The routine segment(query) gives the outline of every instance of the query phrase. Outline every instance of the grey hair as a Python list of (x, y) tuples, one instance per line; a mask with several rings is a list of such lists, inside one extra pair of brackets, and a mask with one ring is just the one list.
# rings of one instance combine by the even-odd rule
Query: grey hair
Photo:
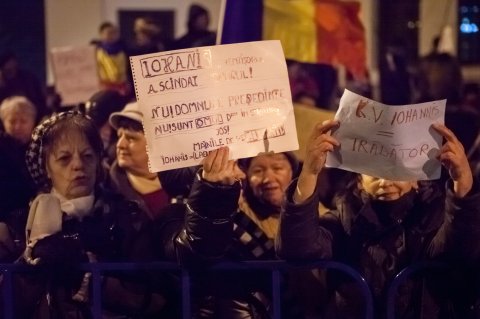
[(3, 122), (7, 116), (12, 113), (19, 113), (31, 115), (34, 120), (37, 115), (37, 110), (34, 104), (27, 98), (23, 96), (12, 96), (4, 99), (0, 106), (0, 118)]

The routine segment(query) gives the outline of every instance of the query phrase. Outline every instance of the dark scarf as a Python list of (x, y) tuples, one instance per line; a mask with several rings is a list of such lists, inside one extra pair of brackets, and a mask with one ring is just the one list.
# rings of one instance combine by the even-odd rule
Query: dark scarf
[(399, 219), (402, 220), (406, 217), (413, 206), (416, 195), (416, 191), (412, 189), (412, 190), (395, 200), (388, 201), (382, 200), (371, 200), (371, 206), (381, 224), (387, 226), (397, 222)]

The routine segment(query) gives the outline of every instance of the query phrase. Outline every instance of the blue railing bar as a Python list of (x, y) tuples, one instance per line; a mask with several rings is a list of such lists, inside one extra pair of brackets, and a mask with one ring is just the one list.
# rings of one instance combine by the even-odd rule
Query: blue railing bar
[(311, 269), (316, 268), (331, 269), (335, 269), (340, 271), (351, 276), (359, 285), (366, 304), (365, 305), (365, 318), (370, 319), (374, 317), (373, 301), (373, 297), (370, 289), (366, 281), (355, 269), (348, 265), (339, 262), (327, 260), (318, 260), (320, 261), (302, 262), (290, 262), (279, 265), (284, 269), (295, 267), (298, 268), (307, 268)]
[(96, 319), (102, 319), (102, 305), (101, 296), (102, 298), (101, 289), (102, 279), (100, 270), (97, 268), (93, 267), (93, 269), (91, 269), (92, 277), (92, 295), (93, 303), (92, 308), (93, 318)]
[(419, 271), (433, 268), (437, 269), (442, 268), (447, 268), (451, 267), (446, 263), (442, 262), (427, 261), (414, 264), (403, 269), (397, 274), (391, 283), (387, 291), (387, 302), (386, 306), (387, 312), (387, 319), (395, 319), (395, 299), (399, 286), (405, 282), (411, 275)]
[[(368, 285), (365, 280), (356, 270), (349, 266), (338, 262), (328, 260), (295, 262), (279, 260), (273, 260), (269, 261), (220, 262), (209, 267), (211, 270), (244, 270), (261, 269), (273, 271), (277, 271), (277, 275), (272, 272), (272, 276), (281, 276), (279, 272), (293, 267), (310, 269), (315, 268), (335, 269), (343, 272), (351, 276), (359, 285), (366, 303), (365, 316), (368, 319), (373, 318), (373, 299)], [(185, 280), (182, 284), (182, 288), (186, 285), (190, 288), (188, 268), (183, 268), (179, 264), (172, 262), (121, 263), (86, 263), (78, 265), (78, 269), (95, 272), (98, 276), (105, 271), (161, 270), (171, 270), (182, 271), (182, 281)], [(31, 271), (36, 267), (26, 265), (10, 264), (0, 264), (0, 271), (20, 272)], [(190, 289), (182, 289), (182, 305), (187, 312), (183, 318), (189, 318), (191, 313), (190, 296)], [(94, 296), (101, 296), (101, 287), (97, 286)], [(274, 294), (278, 292), (280, 295), (280, 290), (272, 286)], [(93, 280), (97, 285), (101, 285), (101, 280)], [(95, 297), (95, 301), (101, 304), (101, 300)], [(280, 302), (280, 299), (275, 298), (273, 302)], [(95, 304), (95, 313), (99, 306)], [(12, 305), (11, 298), (7, 305)], [(5, 308), (5, 312), (10, 311)], [(272, 277), (272, 285), (274, 281)], [(12, 318), (8, 316), (5, 318)]]
[(191, 298), (190, 283), (190, 275), (187, 269), (182, 269), (181, 277), (182, 279), (182, 318), (185, 319), (191, 319)]
[(280, 274), (279, 270), (273, 270), (272, 273), (272, 278), (273, 310), (273, 315), (274, 319), (281, 319), (281, 305), (280, 301), (281, 299)]
[(13, 297), (12, 272), (8, 270), (10, 269), (4, 269), (3, 272), (3, 279), (4, 287), (3, 291), (4, 315), (5, 318), (13, 318), (13, 300), (12, 295)]

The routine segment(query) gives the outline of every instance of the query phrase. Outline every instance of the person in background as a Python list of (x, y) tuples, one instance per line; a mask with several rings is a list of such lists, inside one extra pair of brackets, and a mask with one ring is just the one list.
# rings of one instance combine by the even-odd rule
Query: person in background
[(110, 22), (103, 22), (99, 28), (100, 41), (93, 41), (97, 48), (96, 55), (100, 80), (103, 89), (112, 89), (117, 91), (123, 95), (131, 94), (128, 91), (129, 87), (127, 80), (128, 59), (127, 58), (126, 48), (120, 38), (118, 27)]
[(126, 98), (116, 91), (114, 90), (101, 90), (92, 95), (89, 100), (85, 104), (85, 114), (91, 118), (99, 131), (104, 147), (104, 159), (102, 162), (107, 169), (111, 166), (116, 157), (115, 153), (116, 143), (116, 133), (108, 121), (111, 114), (122, 110), (126, 104)]
[(380, 61), (381, 77), (381, 102), (390, 105), (405, 105), (411, 103), (412, 99), (411, 84), (410, 64), (407, 45), (404, 39), (400, 37), (395, 37), (387, 45), (383, 56)]
[(146, 139), (143, 131), (142, 120), (143, 116), (136, 101), (127, 104), (121, 112), (115, 112), (110, 115), (109, 122), (111, 126), (115, 129), (117, 137), (116, 150), (116, 158), (109, 171), (107, 185), (111, 188), (122, 194), (128, 199), (136, 201), (144, 213), (147, 220), (154, 220), (159, 217), (163, 208), (170, 203), (171, 198), (160, 182), (157, 174), (149, 171)]
[(474, 82), (470, 82), (464, 84), (463, 90), (461, 108), (475, 116), (480, 121), (480, 85)]
[[(389, 283), (404, 268), (417, 262), (429, 260), (443, 260), (461, 264), (478, 260), (480, 253), (477, 243), (480, 239), (480, 196), (478, 182), (474, 180), (463, 146), (450, 129), (438, 123), (432, 126), (446, 140), (437, 156), (449, 174), (447, 182), (406, 180), (396, 181), (360, 174), (356, 174), (337, 198), (336, 209), (319, 216), (317, 212), (319, 202), (317, 178), (325, 163), (327, 153), (339, 146), (339, 141), (330, 135), (331, 130), (339, 125), (338, 121), (328, 121), (315, 127), (308, 142), (303, 167), (298, 179), (289, 185), (285, 210), (281, 212), (280, 224), (276, 245), (279, 257), (293, 260), (331, 259), (354, 267), (366, 280), (374, 296), (375, 317), (381, 318), (385, 316), (386, 294)], [(447, 275), (433, 276), (428, 275), (408, 283), (397, 295), (396, 315), (402, 318), (467, 318), (466, 313), (470, 307), (458, 309), (453, 301), (468, 303), (463, 288), (455, 290)], [(326, 318), (358, 318), (363, 316), (365, 306), (355, 285), (340, 275), (330, 272), (328, 287), (332, 292)]]
[(133, 44), (130, 49), (130, 55), (139, 55), (165, 51), (170, 49), (168, 45), (166, 40), (162, 37), (162, 30), (160, 26), (150, 17), (146, 16), (142, 16), (135, 19), (134, 24), (134, 28), (135, 40)]
[[(162, 28), (154, 19), (149, 16), (140, 16), (135, 19), (133, 26), (134, 39), (128, 48), (128, 56), (134, 56), (148, 54), (165, 51), (172, 49), (172, 40), (168, 39), (164, 37)], [(128, 67), (127, 74), (131, 92), (135, 92), (133, 77), (131, 67), (131, 66), (128, 62)]]
[(5, 99), (0, 105), (0, 119), (6, 131), (0, 133), (0, 244), (0, 261), (5, 262), (10, 262), (16, 259), (20, 255), (22, 248), (16, 244), (19, 238), (11, 236), (9, 231), (7, 225), (11, 224), (16, 225), (23, 225), (26, 219), (16, 213), (24, 207), (28, 205), (29, 201), (34, 197), (36, 189), (35, 185), (28, 172), (25, 162), (25, 157), (27, 148), (36, 120), (37, 111), (34, 105), (26, 98), (22, 96), (14, 96)]
[(463, 78), (459, 61), (452, 55), (448, 53), (437, 53), (428, 55), (420, 59), (416, 68), (414, 75), (414, 103), (419, 103), (446, 99), (445, 122), (446, 126), (453, 131), (462, 144), (468, 154), (472, 147), (477, 136), (480, 132), (480, 123), (476, 117), (472, 116), (471, 112), (462, 108), (462, 100)]
[(36, 109), (36, 117), (35, 122), (37, 123), (41, 118), (47, 114), (45, 93), (41, 83), (35, 75), (21, 66), (15, 54), (9, 50), (0, 54), (0, 102), (8, 97), (15, 96), (24, 96), (32, 102)]
[(196, 4), (192, 4), (189, 8), (188, 16), (187, 29), (187, 33), (182, 36), (174, 41), (174, 49), (182, 49), (195, 47), (215, 45), (216, 37), (216, 33), (208, 30), (210, 22), (210, 15), (207, 9), (200, 5)]
[(4, 129), (6, 133), (15, 139), (20, 143), (24, 145), (30, 141), (31, 134), (36, 124), (37, 112), (36, 108), (25, 96), (14, 96), (4, 99), (0, 106), (0, 118)]

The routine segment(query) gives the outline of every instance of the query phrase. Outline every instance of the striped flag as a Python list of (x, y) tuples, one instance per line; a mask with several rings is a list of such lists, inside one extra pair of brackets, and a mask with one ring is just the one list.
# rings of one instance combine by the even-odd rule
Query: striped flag
[(364, 78), (366, 73), (366, 45), (364, 28), (359, 18), (360, 4), (355, 1), (325, 0), (226, 0), (225, 14), (222, 33), (222, 43), (235, 43), (259, 40), (276, 39), (281, 41), (286, 58), (307, 63), (342, 64), (355, 78)]

